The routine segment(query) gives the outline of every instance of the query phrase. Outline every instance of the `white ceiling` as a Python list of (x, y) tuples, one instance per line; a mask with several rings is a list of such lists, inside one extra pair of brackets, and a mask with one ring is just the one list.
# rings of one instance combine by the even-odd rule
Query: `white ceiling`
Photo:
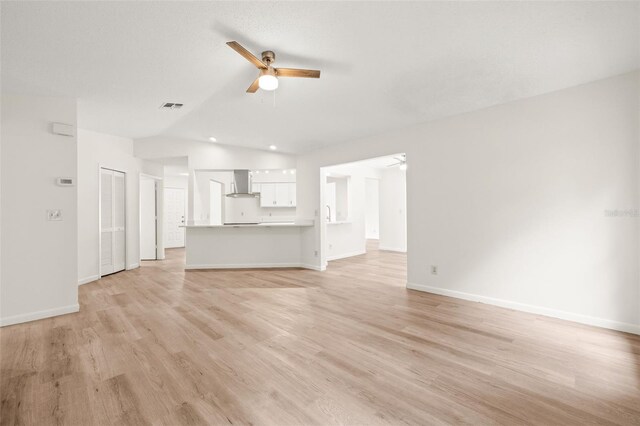
[[(640, 5), (636, 2), (449, 2), (427, 3), (403, 2), (259, 2), (2, 2), (2, 90), (78, 97), (80, 127), (134, 138), (161, 135), (204, 140), (212, 134), (221, 143), (263, 148), (273, 143), (284, 151), (298, 152), (568, 87), (640, 68)], [(281, 79), (274, 101), (272, 93), (244, 94), (257, 70), (224, 43), (235, 39), (257, 54), (269, 48), (277, 53), (276, 66), (322, 69), (320, 80)], [(162, 111), (157, 108), (164, 101), (185, 103), (181, 111)]]

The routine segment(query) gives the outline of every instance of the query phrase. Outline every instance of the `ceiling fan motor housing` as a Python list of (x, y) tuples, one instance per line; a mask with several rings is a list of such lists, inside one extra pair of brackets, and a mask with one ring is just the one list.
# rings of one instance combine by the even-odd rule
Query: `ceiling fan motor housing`
[(275, 53), (272, 51), (266, 51), (262, 52), (262, 61), (269, 65), (274, 62), (275, 62)]

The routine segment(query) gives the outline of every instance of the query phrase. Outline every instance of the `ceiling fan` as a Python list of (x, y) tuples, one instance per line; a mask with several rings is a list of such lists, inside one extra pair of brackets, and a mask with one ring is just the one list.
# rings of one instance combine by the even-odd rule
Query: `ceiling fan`
[(399, 157), (392, 157), (398, 162), (385, 166), (388, 167), (392, 167), (399, 166), (400, 171), (401, 170), (406, 170), (407, 168), (406, 154), (403, 154)]
[(249, 87), (246, 92), (249, 93), (255, 93), (259, 88), (264, 90), (271, 91), (278, 88), (278, 77), (290, 77), (313, 78), (320, 78), (320, 70), (313, 70), (286, 68), (275, 68), (270, 65), (275, 61), (276, 54), (272, 51), (266, 51), (262, 52), (262, 60), (259, 59), (236, 41), (231, 41), (226, 43), (233, 49), (254, 65), (259, 69), (259, 75)]

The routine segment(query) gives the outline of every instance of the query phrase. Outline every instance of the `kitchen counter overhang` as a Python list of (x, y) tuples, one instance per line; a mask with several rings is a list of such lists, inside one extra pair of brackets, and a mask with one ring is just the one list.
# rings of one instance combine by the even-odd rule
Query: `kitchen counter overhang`
[(194, 223), (183, 225), (184, 228), (234, 228), (243, 227), (241, 228), (250, 227), (307, 227), (315, 225), (313, 220), (303, 220), (305, 221), (287, 222), (273, 222), (251, 223), (216, 224), (198, 223)]

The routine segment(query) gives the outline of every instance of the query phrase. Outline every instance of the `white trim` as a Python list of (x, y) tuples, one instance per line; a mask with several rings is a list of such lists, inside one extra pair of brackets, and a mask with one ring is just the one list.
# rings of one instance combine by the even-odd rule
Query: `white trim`
[(380, 250), (387, 251), (398, 252), (402, 253), (406, 253), (407, 252), (406, 248), (401, 248), (385, 246), (379, 245), (378, 249)]
[(321, 272), (326, 270), (326, 265), (325, 267), (321, 267), (316, 265), (308, 264), (300, 264), (300, 267), (307, 269), (318, 271), (320, 271)]
[(7, 326), (42, 319), (61, 315), (65, 314), (74, 313), (79, 311), (79, 304), (76, 304), (55, 308), (23, 314), (13, 316), (4, 318), (0, 318), (0, 326)]
[(566, 320), (588, 325), (621, 331), (640, 335), (640, 324), (634, 324), (605, 319), (586, 315), (537, 306), (479, 295), (452, 290), (433, 287), (426, 285), (411, 283), (407, 282), (407, 288), (409, 289), (442, 295), (466, 300), (488, 304), (510, 309)]
[(300, 263), (263, 263), (259, 264), (253, 263), (248, 264), (205, 264), (185, 265), (185, 270), (202, 269), (243, 269), (266, 268), (303, 268), (319, 270), (317, 267), (312, 267), (311, 265), (307, 265)]
[(340, 259), (356, 256), (362, 255), (366, 254), (366, 250), (361, 250), (363, 251), (358, 251), (347, 253), (336, 255), (331, 256), (327, 256), (327, 261), (339, 260)]
[(140, 177), (144, 177), (162, 181), (163, 179), (163, 177), (153, 175), (145, 173), (139, 172)]
[[(138, 231), (139, 253), (139, 262), (143, 260), (161, 260), (165, 259), (164, 250), (164, 245), (160, 243), (164, 237), (160, 230), (164, 225), (164, 213), (163, 208), (160, 204), (164, 199), (164, 193), (163, 178), (161, 177), (139, 172), (138, 185), (138, 223), (139, 227)], [(142, 232), (142, 178), (145, 178), (154, 180), (155, 200), (155, 255), (155, 259), (141, 259)], [(162, 197), (159, 195), (162, 190)]]
[(140, 267), (140, 264), (138, 263), (133, 263), (131, 264), (126, 266), (125, 270), (130, 270), (135, 269)]
[(81, 285), (89, 283), (100, 279), (100, 276), (98, 275), (92, 275), (78, 280), (78, 285)]

